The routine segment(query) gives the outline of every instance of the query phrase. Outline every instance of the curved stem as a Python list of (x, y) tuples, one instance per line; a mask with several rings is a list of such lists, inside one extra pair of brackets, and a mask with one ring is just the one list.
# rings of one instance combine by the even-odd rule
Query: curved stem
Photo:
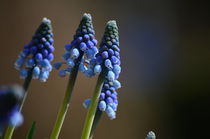
[(90, 135), (89, 139), (92, 139), (97, 126), (100, 120), (102, 115), (102, 111), (101, 111), (98, 109), (97, 109), (93, 123)]
[(91, 131), (91, 130), (93, 123), (95, 115), (99, 100), (99, 95), (100, 97), (101, 90), (103, 86), (104, 80), (104, 75), (102, 72), (99, 76), (96, 86), (93, 96), (91, 100), (91, 103), (89, 108), (88, 111), (86, 118), (85, 124), (83, 130), (82, 134), (81, 139), (89, 139)]
[[(28, 95), (27, 91), (32, 79), (33, 68), (31, 68), (28, 73), (28, 75), (24, 82), (23, 87), (25, 91), (24, 97), (20, 106), (20, 110), (18, 111), (22, 111), (23, 106), (27, 97), (27, 93)], [(4, 138), (5, 139), (11, 139), (15, 129), (15, 126), (9, 126), (6, 131)]]
[(50, 139), (57, 139), (60, 133), (65, 117), (68, 110), (69, 104), (70, 106), (70, 101), (74, 86), (78, 72), (79, 66), (81, 60), (83, 55), (81, 55), (78, 59), (77, 63), (73, 69), (70, 76), (69, 77), (68, 83), (65, 94), (62, 104), (60, 107), (59, 113), (58, 113), (56, 121), (52, 132), (51, 135)]

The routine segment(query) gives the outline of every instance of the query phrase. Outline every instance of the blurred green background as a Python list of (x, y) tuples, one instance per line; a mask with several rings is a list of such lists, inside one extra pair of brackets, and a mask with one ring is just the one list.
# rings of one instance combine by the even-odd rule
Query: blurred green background
[[(43, 17), (47, 17), (52, 20), (55, 37), (55, 61), (61, 60), (61, 56), (64, 51), (63, 46), (71, 41), (83, 13), (87, 12), (92, 14), (96, 34), (96, 38), (100, 41), (107, 21), (114, 19), (118, 22), (120, 34), (120, 41), (122, 65), (123, 69), (120, 79), (123, 87), (119, 91), (119, 107), (116, 120), (111, 121), (104, 115), (95, 135), (95, 139), (144, 139), (149, 130), (156, 132), (158, 139), (193, 139), (210, 138), (209, 130), (210, 118), (210, 20), (210, 6), (207, 2), (201, 1), (179, 0), (131, 0), (127, 1), (113, 0), (88, 0), (84, 1), (80, 0), (36, 0), (32, 1), (26, 0), (0, 0), (0, 39), (1, 43), (0, 48), (0, 84), (3, 85), (14, 83), (24, 83), (19, 78), (18, 72), (12, 67), (18, 54), (22, 49), (24, 44), (28, 43)], [(34, 139), (42, 139), (49, 136), (56, 118), (60, 103), (61, 103), (67, 83), (67, 78), (61, 78), (57, 76), (58, 72), (54, 70), (51, 73), (49, 80), (44, 84), (34, 79), (29, 89), (29, 94), (23, 110), (25, 120), (24, 125), (16, 130), (14, 139), (23, 139), (26, 135), (27, 131), (33, 120), (37, 120), (37, 131)], [(62, 139), (79, 139), (81, 134), (86, 112), (82, 105), (83, 101), (91, 96), (96, 82), (96, 78), (89, 79), (80, 74), (75, 86), (70, 109), (66, 118), (60, 137)]]

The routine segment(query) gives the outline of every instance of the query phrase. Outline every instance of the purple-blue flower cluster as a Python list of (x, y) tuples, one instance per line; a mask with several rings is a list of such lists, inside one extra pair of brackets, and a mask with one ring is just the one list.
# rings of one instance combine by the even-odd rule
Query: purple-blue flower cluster
[[(118, 28), (116, 22), (117, 21), (109, 21), (107, 24), (104, 35), (101, 42), (99, 50), (99, 53), (96, 54), (96, 58), (91, 60), (88, 66), (92, 68), (94, 74), (96, 75), (101, 73), (106, 75), (105, 77), (105, 81), (101, 92), (98, 107), (101, 111), (105, 111), (110, 119), (112, 119), (116, 118), (116, 112), (118, 104), (118, 94), (115, 90), (121, 87), (121, 83), (117, 80), (121, 71), (120, 62), (120, 58), (119, 39)], [(84, 106), (87, 107), (90, 103), (90, 99), (88, 99), (84, 102)]]
[(156, 136), (154, 132), (152, 131), (151, 131), (146, 135), (148, 136), (144, 139), (156, 139)]
[(45, 18), (44, 17), (40, 25), (36, 31), (30, 42), (30, 43), (25, 45), (23, 51), (21, 51), (18, 58), (15, 63), (15, 68), (19, 70), (20, 70), (20, 76), (23, 80), (24, 79), (28, 76), (29, 72), (29, 70), (33, 70), (32, 74), (34, 79), (38, 79), (43, 82), (44, 82), (48, 79), (50, 71), (52, 70), (52, 67), (50, 62), (54, 59), (54, 57), (53, 53), (55, 49), (53, 45), (54, 39), (53, 41), (53, 36), (51, 22), (49, 19)]
[(3, 130), (7, 125), (12, 126), (17, 126), (21, 125), (23, 121), (23, 117), (21, 113), (19, 112), (20, 106), (20, 104), (23, 98), (23, 92), (24, 92), (23, 88), (20, 87), (16, 85), (12, 85), (14, 86), (4, 86), (0, 87), (0, 133), (4, 131)]
[[(76, 64), (80, 65), (78, 64), (84, 65), (81, 63), (86, 63), (93, 59), (98, 51), (97, 47), (96, 49), (97, 41), (95, 38), (95, 32), (93, 28), (92, 19), (91, 15), (85, 13), (83, 16), (79, 26), (77, 30), (73, 40), (71, 43), (66, 45), (65, 48), (66, 52), (64, 53), (62, 57), (64, 60), (64, 62), (56, 62), (54, 65), (55, 69), (57, 69), (59, 70), (63, 64), (67, 65), (66, 68), (61, 69), (59, 72), (59, 76), (64, 77), (68, 74), (70, 74), (72, 70), (75, 66)], [(79, 66), (80, 71), (84, 73), (88, 74), (89, 72), (86, 67)]]

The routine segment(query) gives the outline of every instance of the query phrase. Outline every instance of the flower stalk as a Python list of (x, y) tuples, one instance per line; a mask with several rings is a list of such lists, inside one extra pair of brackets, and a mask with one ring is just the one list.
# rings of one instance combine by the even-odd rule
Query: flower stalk
[[(17, 70), (20, 70), (20, 77), (21, 79), (25, 79), (23, 86), (25, 92), (24, 97), (20, 105), (19, 111), (21, 112), (28, 93), (27, 92), (28, 89), (32, 79), (38, 79), (42, 82), (46, 82), (52, 69), (51, 63), (50, 63), (54, 58), (54, 57), (53, 53), (55, 49), (53, 45), (54, 40), (53, 39), (52, 27), (51, 22), (49, 19), (45, 18), (44, 17), (41, 23), (33, 36), (31, 41), (27, 44), (25, 45), (23, 49), (20, 53), (14, 65)], [(5, 134), (5, 139), (11, 139), (15, 128), (15, 126), (9, 126)]]
[[(94, 35), (95, 35), (95, 31), (94, 31), (92, 22), (92, 18), (90, 14), (85, 13), (82, 18), (78, 27), (71, 43), (66, 45), (65, 48), (66, 52), (64, 53), (62, 57), (64, 60), (64, 62), (57, 62), (54, 64), (54, 68), (58, 70), (59, 70), (59, 76), (64, 78), (67, 74), (71, 74), (70, 75), (67, 87), (64, 98), (59, 111), (58, 114), (57, 119), (52, 132), (51, 135), (51, 139), (57, 139), (59, 135), (70, 103), (70, 101), (74, 86), (78, 72), (79, 71), (83, 72), (88, 72), (86, 73), (91, 74), (91, 72), (87, 71), (85, 67), (83, 67), (84, 62), (89, 62), (95, 55), (97, 52), (97, 47), (96, 49), (97, 41)], [(64, 68), (60, 69), (62, 65), (66, 65), (66, 68)]]
[(99, 74), (99, 78), (96, 87), (95, 91), (93, 95), (92, 99), (86, 99), (83, 104), (85, 108), (89, 108), (88, 111), (84, 127), (81, 138), (84, 139), (92, 138), (93, 136), (94, 131), (98, 122), (99, 122), (101, 114), (95, 111), (107, 112), (106, 113), (111, 120), (116, 118), (116, 114), (118, 103), (118, 93), (115, 91), (121, 87), (121, 83), (117, 80), (121, 71), (120, 62), (119, 36), (118, 29), (116, 22), (117, 21), (108, 21), (105, 30), (100, 46), (99, 51), (96, 55), (96, 59), (91, 60), (96, 62), (90, 62), (89, 67), (93, 69), (95, 75)]
[(100, 120), (102, 116), (102, 111), (101, 111), (98, 109), (97, 109), (93, 123), (90, 135), (89, 139), (92, 139), (95, 131)]
[[(23, 99), (20, 105), (20, 110), (19, 110), (21, 113), (24, 104), (27, 97), (27, 93), (28, 95), (27, 91), (31, 82), (32, 78), (33, 68), (29, 70), (28, 75), (24, 82), (23, 87), (24, 91), (25, 91)], [(13, 135), (15, 128), (15, 126), (8, 126), (7, 130), (6, 131), (4, 139), (11, 139)]]
[[(65, 94), (64, 98), (62, 103), (58, 114), (57, 119), (54, 126), (50, 139), (57, 139), (60, 133), (64, 120), (70, 104), (70, 100), (72, 95), (73, 90), (77, 76), (78, 72), (79, 64), (77, 64), (73, 69), (71, 75), (70, 77), (69, 75), (69, 78)], [(78, 57), (78, 62), (76, 63), (80, 63), (81, 59), (82, 59), (83, 55), (80, 55), (79, 59)]]
[(103, 86), (104, 80), (105, 78), (103, 73), (101, 73), (98, 78), (97, 85), (96, 83), (95, 92), (94, 90), (93, 96), (91, 100), (90, 106), (88, 110), (84, 126), (82, 134), (81, 139), (89, 139), (92, 127), (96, 112), (98, 105), (100, 94)]

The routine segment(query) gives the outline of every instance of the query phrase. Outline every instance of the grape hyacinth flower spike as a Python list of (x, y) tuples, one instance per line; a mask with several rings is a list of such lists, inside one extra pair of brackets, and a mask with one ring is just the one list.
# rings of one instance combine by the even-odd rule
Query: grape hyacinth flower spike
[(15, 68), (19, 70), (20, 70), (20, 78), (25, 79), (32, 74), (32, 78), (34, 79), (38, 79), (42, 82), (46, 82), (52, 69), (52, 67), (50, 63), (54, 58), (54, 57), (53, 53), (55, 49), (53, 45), (54, 39), (53, 41), (53, 36), (51, 22), (48, 18), (43, 18), (42, 22), (38, 29), (36, 31), (32, 39), (29, 43), (25, 45), (23, 51), (21, 51), (18, 58), (15, 63)]
[[(96, 49), (97, 41), (95, 38), (95, 33), (93, 28), (92, 19), (91, 15), (85, 13), (83, 16), (78, 28), (77, 27), (76, 33), (73, 38), (73, 41), (65, 46), (65, 52), (62, 57), (65, 60), (62, 62), (57, 62), (54, 64), (54, 68), (58, 70), (59, 70), (59, 75), (60, 77), (64, 77), (69, 74), (69, 78), (67, 87), (64, 98), (57, 116), (57, 119), (54, 126), (53, 130), (51, 134), (51, 139), (57, 139), (61, 130), (65, 117), (66, 114), (69, 106), (70, 100), (75, 82), (77, 75), (79, 69), (82, 69), (80, 65), (91, 62), (89, 61), (94, 58), (96, 53), (98, 52), (98, 51), (97, 47)], [(84, 66), (82, 72), (87, 72)]]
[(84, 127), (82, 135), (82, 139), (88, 139), (90, 136), (90, 134), (94, 119), (97, 110), (98, 110), (106, 112), (106, 113), (110, 119), (115, 119), (116, 117), (116, 112), (118, 104), (118, 93), (115, 91), (121, 87), (121, 83), (117, 80), (121, 71), (120, 62), (120, 56), (119, 51), (120, 53), (119, 44), (119, 39), (118, 28), (116, 22), (117, 21), (109, 21), (106, 26), (104, 36), (103, 36), (101, 44), (100, 43), (99, 53), (96, 54), (96, 59), (91, 60), (96, 62), (90, 62), (90, 66), (94, 72), (95, 75), (99, 75), (97, 83), (92, 99), (88, 99), (82, 104), (87, 108), (89, 107)]
[[(49, 19), (45, 18), (44, 17), (41, 23), (35, 33), (30, 42), (24, 46), (23, 50), (20, 53), (14, 65), (17, 70), (20, 70), (20, 77), (21, 79), (25, 79), (23, 86), (23, 87), (25, 91), (26, 92), (29, 86), (32, 78), (34, 79), (38, 79), (42, 82), (46, 82), (52, 69), (51, 63), (49, 63), (53, 60), (54, 56), (53, 53), (55, 49), (53, 45), (54, 40), (53, 39), (52, 27), (51, 22)], [(14, 127), (9, 127), (6, 132), (6, 138), (9, 139), (11, 138), (14, 131)], [(20, 112), (22, 108), (27, 95), (27, 93), (25, 93), (25, 94), (20, 110)]]
[(146, 135), (148, 136), (144, 139), (156, 139), (156, 136), (154, 132), (152, 131), (151, 131)]
[[(88, 75), (93, 75), (93, 72), (87, 71), (87, 68), (82, 65), (89, 63), (95, 56), (98, 52), (98, 50), (96, 46), (97, 45), (97, 41), (95, 38), (95, 32), (93, 28), (92, 19), (91, 15), (85, 13), (82, 18), (82, 19), (74, 37), (73, 41), (69, 44), (65, 45), (65, 52), (62, 57), (64, 61), (62, 62), (57, 62), (54, 64), (54, 68), (58, 70), (59, 70), (59, 75), (60, 77), (64, 77), (68, 74), (71, 74), (73, 69), (74, 68), (79, 65), (79, 70), (84, 73), (91, 73)], [(63, 66), (61, 65), (66, 65), (66, 68), (59, 69)]]
[(21, 103), (24, 95), (23, 96), (24, 91), (23, 88), (17, 85), (13, 85), (11, 86), (1, 86), (0, 89), (0, 136), (2, 136), (4, 128), (7, 126), (16, 126), (16, 127), (21, 125), (23, 121), (23, 117), (21, 113), (19, 112), (20, 106)]

